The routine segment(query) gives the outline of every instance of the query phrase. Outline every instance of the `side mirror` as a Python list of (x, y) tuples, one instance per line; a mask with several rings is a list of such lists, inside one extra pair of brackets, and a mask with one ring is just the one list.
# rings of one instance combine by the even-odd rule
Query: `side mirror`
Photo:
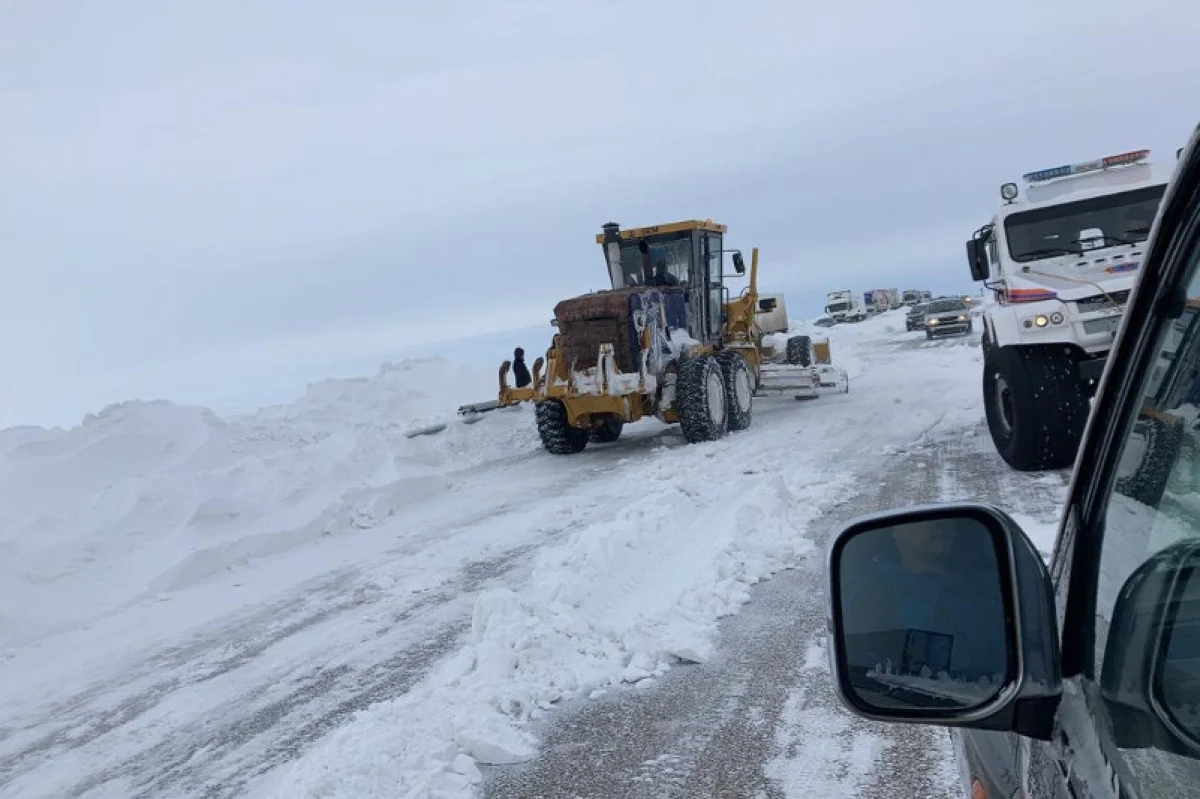
[(984, 281), (989, 278), (990, 272), (985, 243), (983, 239), (973, 238), (967, 242), (967, 254), (972, 281)]
[(734, 251), (732, 258), (735, 270), (740, 276), (745, 273), (746, 269), (743, 257), (741, 252)]
[(1036, 739), (1049, 740), (1062, 687), (1052, 584), (1044, 561), (1014, 520), (989, 505), (949, 502), (860, 517), (848, 523), (832, 537), (828, 561), (829, 647), (835, 684), (843, 704), (855, 714), (874, 720), (1015, 732)]
[(1115, 745), (1128, 749), (1153, 748), (1192, 758), (1200, 758), (1200, 540), (1186, 537), (1159, 552), (1135, 570), (1121, 588), (1112, 613), (1100, 682), (1100, 693), (1111, 719)]
[(773, 297), (768, 298), (759, 299), (758, 307), (761, 312), (772, 312), (777, 306), (777, 299)]

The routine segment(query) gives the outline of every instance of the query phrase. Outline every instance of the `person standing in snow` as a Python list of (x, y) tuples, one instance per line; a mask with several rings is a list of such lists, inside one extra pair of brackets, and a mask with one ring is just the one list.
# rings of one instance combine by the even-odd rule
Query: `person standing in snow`
[(532, 381), (531, 375), (525, 363), (524, 358), (524, 349), (519, 347), (514, 350), (513, 372), (515, 383), (517, 388), (522, 388), (529, 385)]

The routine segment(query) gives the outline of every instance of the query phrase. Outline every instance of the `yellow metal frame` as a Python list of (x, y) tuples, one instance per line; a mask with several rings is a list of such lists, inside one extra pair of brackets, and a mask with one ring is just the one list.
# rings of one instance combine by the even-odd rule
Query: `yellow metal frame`
[[(695, 230), (720, 233), (724, 234), (727, 230), (727, 226), (708, 219), (706, 220), (688, 220), (672, 223), (620, 230), (619, 237), (623, 240), (632, 240), (647, 237)], [(595, 241), (600, 244), (604, 244), (604, 233), (596, 234)]]

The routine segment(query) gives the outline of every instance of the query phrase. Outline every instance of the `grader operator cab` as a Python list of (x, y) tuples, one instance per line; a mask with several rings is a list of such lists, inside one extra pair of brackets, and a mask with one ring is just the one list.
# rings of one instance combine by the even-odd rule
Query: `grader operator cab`
[[(814, 342), (807, 336), (791, 337), (782, 353), (767, 345), (756, 317), (776, 310), (775, 298), (760, 299), (757, 290), (758, 250), (753, 249), (747, 286), (732, 300), (725, 278), (745, 275), (747, 268), (741, 252), (724, 248), (725, 226), (706, 219), (623, 230), (615, 223), (606, 224), (596, 239), (604, 251), (612, 288), (563, 300), (554, 308), (555, 335), (546, 356), (533, 362), (532, 384), (519, 388), (508, 386), (509, 361), (501, 365), (499, 399), (488, 406), (463, 406), (461, 413), (535, 401), (537, 425), (544, 448), (555, 454), (578, 453), (590, 442), (616, 441), (625, 425), (649, 415), (680, 426), (686, 440), (693, 443), (721, 438), (727, 431), (745, 429), (751, 422), (753, 396), (786, 393), (805, 399), (827, 392), (848, 392), (846, 373), (830, 365), (828, 341)], [(735, 275), (724, 275), (724, 254), (730, 254)]]

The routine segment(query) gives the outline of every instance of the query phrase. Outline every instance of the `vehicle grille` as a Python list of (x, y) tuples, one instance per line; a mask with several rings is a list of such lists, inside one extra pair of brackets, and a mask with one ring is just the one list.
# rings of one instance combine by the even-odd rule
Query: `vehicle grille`
[(632, 347), (628, 331), (627, 320), (611, 317), (559, 323), (561, 339), (568, 363), (578, 369), (585, 369), (596, 365), (601, 344), (608, 343), (614, 345), (614, 355), (617, 368), (623, 372), (636, 371), (632, 355)]
[(1123, 308), (1127, 301), (1130, 293), (1129, 289), (1117, 292), (1111, 292), (1108, 296), (1100, 295), (1089, 297), (1076, 301), (1076, 304), (1080, 313), (1088, 313), (1105, 310), (1111, 310), (1113, 306), (1108, 297), (1110, 297), (1117, 302), (1119, 307)]

